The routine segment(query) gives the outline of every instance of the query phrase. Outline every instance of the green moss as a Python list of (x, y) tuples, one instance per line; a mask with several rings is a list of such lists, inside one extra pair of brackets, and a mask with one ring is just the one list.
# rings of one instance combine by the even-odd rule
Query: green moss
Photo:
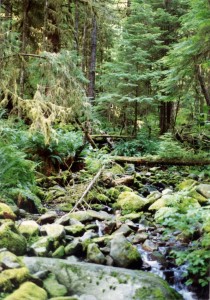
[(26, 240), (20, 233), (19, 235), (13, 224), (9, 223), (4, 223), (0, 228), (0, 248), (6, 248), (10, 251), (18, 255), (22, 255), (25, 253), (26, 249)]
[(0, 218), (5, 218), (16, 219), (16, 215), (13, 212), (11, 208), (7, 205), (3, 203), (0, 203)]
[(146, 199), (139, 196), (133, 192), (122, 192), (119, 196), (117, 202), (117, 203), (120, 207), (122, 210), (126, 210), (126, 212), (133, 212), (142, 210), (143, 207), (147, 204), (147, 200)]
[(5, 270), (0, 274), (0, 289), (5, 292), (13, 291), (14, 285), (18, 285), (22, 283), (28, 279), (29, 277), (29, 271), (27, 268), (23, 267), (21, 268), (16, 269), (18, 268), (13, 269)]
[(45, 290), (39, 287), (33, 283), (31, 282), (25, 282), (20, 286), (18, 290), (17, 290), (7, 297), (6, 296), (5, 300), (43, 300), (47, 300), (47, 294)]
[(153, 288), (152, 286), (144, 287), (137, 289), (133, 298), (131, 299), (136, 300), (165, 300), (167, 299), (180, 300), (183, 298), (177, 292), (168, 286), (166, 285), (162, 286), (164, 287)]

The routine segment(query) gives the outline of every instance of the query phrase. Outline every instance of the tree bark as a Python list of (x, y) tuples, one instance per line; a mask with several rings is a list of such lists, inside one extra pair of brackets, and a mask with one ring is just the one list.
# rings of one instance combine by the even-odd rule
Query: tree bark
[(172, 102), (161, 102), (160, 107), (160, 133), (161, 135), (167, 132), (168, 130), (173, 128), (174, 122), (174, 118), (173, 113), (174, 103)]
[(92, 22), (92, 26), (91, 45), (91, 55), (90, 59), (89, 76), (89, 81), (88, 92), (88, 96), (92, 102), (95, 98), (95, 77), (96, 61), (97, 43), (97, 24), (96, 15), (94, 14)]
[(205, 82), (204, 75), (203, 77), (201, 66), (199, 65), (197, 65), (196, 68), (198, 80), (200, 84), (201, 90), (204, 97), (207, 105), (209, 108), (208, 113), (209, 118), (210, 116), (210, 94), (206, 85)]
[(202, 159), (204, 160), (199, 159), (195, 160), (196, 159), (168, 159), (156, 157), (151, 158), (145, 157), (129, 157), (119, 156), (115, 156), (111, 158), (116, 162), (121, 163), (132, 163), (136, 165), (151, 165), (149, 166), (156, 165), (178, 165), (183, 166), (210, 165), (210, 159)]

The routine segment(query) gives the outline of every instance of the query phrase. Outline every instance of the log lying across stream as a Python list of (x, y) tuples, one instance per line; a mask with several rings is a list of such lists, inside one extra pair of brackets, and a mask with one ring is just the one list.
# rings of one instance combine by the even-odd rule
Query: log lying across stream
[(195, 159), (191, 158), (187, 159), (177, 159), (179, 158), (174, 159), (170, 158), (171, 159), (161, 158), (156, 156), (152, 157), (134, 157), (118, 156), (114, 156), (113, 155), (112, 160), (119, 163), (132, 163), (136, 165), (151, 165), (149, 166), (158, 165), (171, 165), (190, 166), (199, 166), (210, 165), (210, 159)]

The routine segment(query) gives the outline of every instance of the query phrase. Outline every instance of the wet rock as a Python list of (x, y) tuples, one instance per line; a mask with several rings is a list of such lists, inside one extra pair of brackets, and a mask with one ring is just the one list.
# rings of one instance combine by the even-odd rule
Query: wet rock
[(202, 195), (206, 198), (209, 198), (210, 200), (210, 184), (200, 184), (196, 187), (196, 191)]
[(66, 287), (58, 282), (54, 274), (49, 274), (47, 278), (44, 280), (43, 285), (45, 289), (50, 297), (58, 297), (67, 295), (68, 292)]
[(111, 246), (110, 255), (113, 259), (116, 266), (123, 267), (131, 267), (135, 265), (135, 267), (139, 267), (142, 263), (141, 256), (136, 247), (131, 244), (131, 243), (127, 241), (123, 234), (117, 234), (111, 241)]
[(4, 203), (0, 203), (0, 219), (8, 219), (15, 220), (16, 218), (16, 216), (12, 209), (7, 205)]
[(49, 211), (47, 212), (40, 217), (39, 218), (37, 221), (40, 225), (41, 224), (53, 223), (54, 221), (57, 217), (57, 213), (54, 211)]
[(0, 228), (0, 248), (5, 248), (13, 253), (17, 255), (23, 255), (26, 251), (26, 247), (27, 245), (25, 237), (18, 232), (14, 225), (14, 223), (10, 222), (11, 223), (6, 223), (1, 225)]
[(47, 294), (45, 290), (39, 287), (35, 284), (31, 282), (25, 282), (14, 292), (10, 295), (5, 298), (5, 300), (20, 300), (20, 299), (24, 300), (28, 299), (33, 300), (47, 300)]
[(140, 196), (133, 192), (122, 192), (119, 196), (117, 200), (117, 205), (123, 210), (125, 210), (131, 212), (139, 211), (143, 209), (143, 208), (147, 203), (147, 199)]
[(151, 251), (151, 252), (158, 249), (158, 248), (157, 244), (154, 243), (150, 240), (148, 239), (143, 243), (142, 248), (147, 251)]
[(92, 243), (88, 245), (87, 250), (87, 257), (88, 261), (98, 264), (104, 264), (106, 260), (105, 261), (105, 257), (104, 255), (100, 250), (97, 244), (93, 243)]
[(104, 226), (103, 233), (106, 234), (112, 234), (112, 233), (114, 230), (116, 226), (116, 222), (114, 221), (105, 221), (103, 222)]
[(140, 233), (146, 231), (148, 227), (143, 224), (140, 223), (138, 227), (138, 232)]

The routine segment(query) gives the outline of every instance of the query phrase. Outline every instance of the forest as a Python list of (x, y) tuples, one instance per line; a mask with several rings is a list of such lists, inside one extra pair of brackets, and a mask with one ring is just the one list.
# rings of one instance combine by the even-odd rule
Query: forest
[(143, 300), (208, 300), (210, 296), (210, 126), (210, 0), (12, 0), (0, 0), (0, 237), (0, 299), (13, 300)]

